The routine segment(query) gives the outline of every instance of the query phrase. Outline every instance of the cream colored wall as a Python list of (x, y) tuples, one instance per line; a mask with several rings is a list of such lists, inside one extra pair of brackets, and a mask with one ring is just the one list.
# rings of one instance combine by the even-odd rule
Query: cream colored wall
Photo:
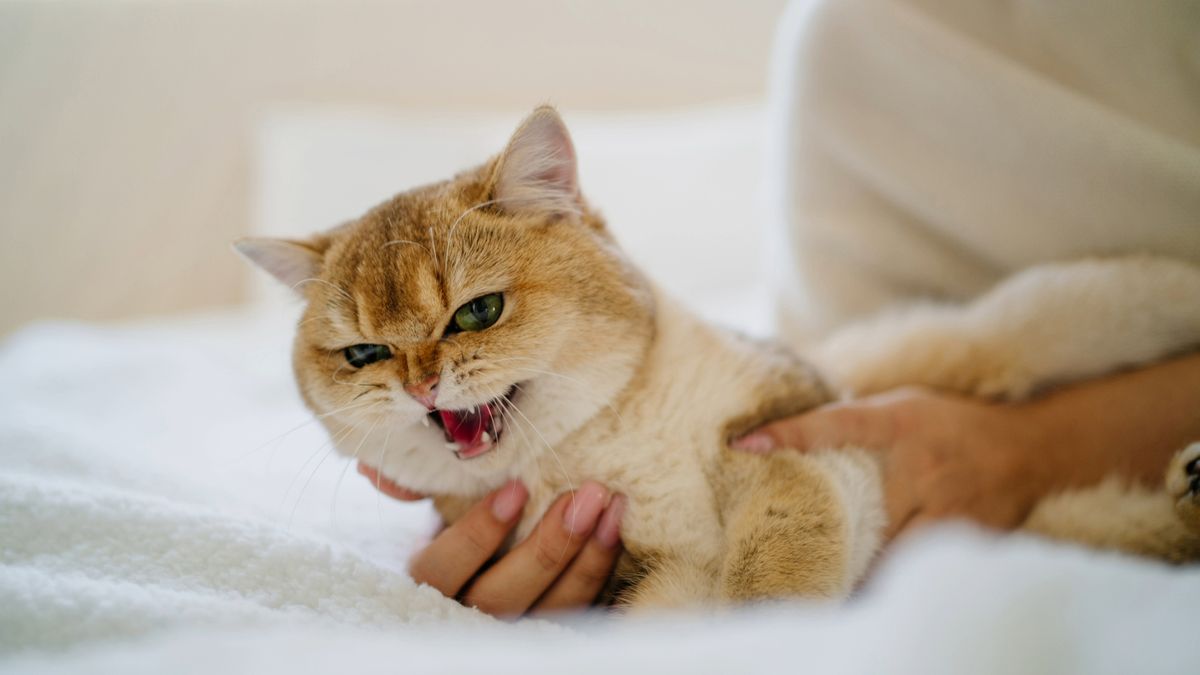
[(718, 100), (762, 98), (772, 27), (784, 0), (724, 1), (625, 0), (602, 2), (538, 2), (531, 0), (448, 2), (88, 2), (0, 2), (0, 288), (0, 334), (33, 318), (47, 316), (103, 319), (227, 304), (241, 299), (245, 271), (226, 244), (249, 228), (252, 135), (257, 111), (274, 104), (331, 103), (395, 108), (522, 109), (547, 100), (569, 109), (656, 108)]

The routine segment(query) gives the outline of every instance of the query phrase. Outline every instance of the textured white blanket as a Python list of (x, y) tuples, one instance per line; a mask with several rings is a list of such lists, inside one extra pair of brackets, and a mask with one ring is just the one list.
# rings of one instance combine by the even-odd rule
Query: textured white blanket
[(649, 621), (502, 624), (413, 585), (403, 572), (404, 560), (434, 529), (429, 508), (382, 500), (342, 459), (329, 455), (324, 436), (299, 405), (287, 368), (289, 329), (286, 318), (215, 315), (111, 328), (52, 323), (23, 330), (0, 346), (0, 670), (14, 672), (461, 672), (485, 669), (490, 672), (826, 672), (1194, 672), (1200, 573), (1022, 539), (996, 540), (955, 527), (911, 543), (894, 554), (871, 585), (845, 609), (793, 605), (714, 617), (663, 617)]

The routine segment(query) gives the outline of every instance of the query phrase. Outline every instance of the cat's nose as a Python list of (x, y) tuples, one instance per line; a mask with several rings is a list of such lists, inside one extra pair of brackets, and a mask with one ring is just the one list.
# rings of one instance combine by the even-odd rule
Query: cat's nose
[(435, 374), (417, 383), (413, 383), (405, 384), (403, 388), (407, 393), (431, 411), (435, 408), (435, 402), (437, 393), (436, 389), (439, 382), (439, 376)]

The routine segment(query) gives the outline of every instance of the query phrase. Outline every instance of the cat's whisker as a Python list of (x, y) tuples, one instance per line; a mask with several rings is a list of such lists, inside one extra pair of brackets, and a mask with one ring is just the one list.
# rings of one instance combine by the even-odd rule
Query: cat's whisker
[(309, 322), (316, 321), (326, 320), (326, 317), (321, 315), (314, 315), (302, 320), (297, 323), (296, 328), (298, 329), (309, 323)]
[(372, 425), (363, 439), (356, 448), (350, 459), (343, 468), (335, 485), (335, 489), (331, 500), (330, 513), (330, 520), (331, 526), (336, 532), (336, 502), (340, 489), (342, 483), (349, 468), (356, 463), (359, 453), (362, 449), (366, 441), (377, 426), (378, 420)]
[(374, 388), (383, 386), (382, 384), (376, 383), (359, 383), (349, 382), (337, 379), (337, 375), (347, 366), (343, 364), (333, 371), (331, 378), (334, 383), (347, 386), (368, 387)]
[(338, 293), (352, 304), (356, 304), (354, 299), (348, 292), (336, 285), (325, 280), (313, 277), (302, 279), (291, 286), (291, 290), (296, 290), (296, 287), (306, 283), (321, 283), (331, 288)]
[[(559, 469), (569, 490), (572, 494), (571, 498), (573, 503), (576, 486), (557, 453), (555, 449), (549, 444), (541, 433), (528, 417), (513, 404), (511, 409), (521, 416), (541, 439), (546, 446)], [(569, 533), (560, 555), (560, 560), (567, 555), (574, 533)], [(540, 546), (541, 542), (541, 528), (535, 528), (536, 536), (535, 543)], [(540, 468), (540, 464), (530, 447), (530, 454), (535, 466)]]
[[(537, 461), (537, 458), (529, 438), (516, 419), (512, 414), (515, 410), (515, 404), (511, 401), (501, 398), (501, 405), (502, 417), (506, 419), (504, 423), (506, 430), (510, 423), (513, 429), (521, 434), (523, 443), (517, 444), (519, 449), (524, 451), (529, 460), (532, 469), (536, 472), (538, 481), (543, 480), (541, 463)], [(535, 528), (535, 545), (541, 546), (541, 528)], [(569, 481), (569, 477), (563, 474)]]
[[(327, 413), (321, 414), (315, 418), (304, 424), (300, 425), (300, 428), (307, 425), (334, 414), (350, 412), (350, 417), (361, 408), (366, 408), (376, 404), (376, 401), (363, 401), (358, 404), (343, 406)], [(275, 464), (275, 459), (278, 452), (282, 446), (282, 443), (276, 443), (274, 448), (271, 449), (271, 453), (265, 465), (269, 467)], [(311, 455), (301, 466), (306, 466), (312, 459)], [(283, 508), (283, 502), (280, 502), (280, 508)], [(287, 490), (283, 495), (287, 497)], [(289, 491), (292, 483), (289, 483)], [(292, 479), (294, 484), (295, 478)]]
[(382, 497), (381, 482), (383, 466), (390, 444), (390, 440), (395, 424), (389, 424), (380, 452), (378, 465), (375, 467), (376, 475), (375, 483), (376, 493), (375, 497), (377, 518), (377, 524), (382, 532), (382, 516), (381, 509)]
[(515, 404), (512, 409), (515, 412), (523, 419), (538, 436), (549, 451), (560, 470), (569, 489), (574, 492), (576, 487), (559, 456), (551, 444), (546, 440), (544, 436), (536, 426)]
[(352, 410), (369, 406), (372, 402), (364, 402), (355, 404), (353, 403), (331, 411), (315, 415), (313, 421), (320, 420), (330, 416)]
[(416, 241), (404, 239), (396, 239), (385, 243), (379, 248), (382, 250), (394, 245), (398, 245), (409, 244), (419, 246), (425, 250), (428, 255), (432, 258), (432, 254), (429, 248), (424, 244)]
[[(590, 402), (597, 403), (611, 411), (621, 424), (624, 425), (624, 419), (614, 405), (610, 402), (602, 400), (586, 391), (587, 384), (574, 378), (554, 372), (534, 369), (522, 366), (518, 366), (519, 372), (557, 377), (579, 384), (584, 390), (575, 393)], [(513, 384), (520, 389), (520, 384)]]
[[(290, 528), (299, 505), (307, 488), (326, 460), (332, 455), (337, 454), (337, 443), (333, 443), (325, 453), (308, 476), (297, 495), (288, 520), (288, 527)], [(374, 423), (364, 435), (356, 449), (356, 454), (375, 427)]]
[[(518, 366), (519, 370), (533, 374), (537, 374), (557, 377), (580, 385), (581, 388), (580, 395), (587, 396), (590, 401), (594, 403), (600, 403), (609, 409), (624, 426), (624, 420), (617, 409), (610, 402), (602, 401), (588, 393), (588, 384), (579, 379), (568, 376), (564, 374), (552, 371), (533, 368), (526, 366)], [(521, 357), (511, 357), (489, 358), (488, 361), (495, 363), (499, 363), (513, 361), (533, 361), (537, 362), (537, 360), (529, 357)]]
[[(427, 228), (427, 230), (431, 252), (430, 254), (432, 259), (435, 276), (437, 275), (437, 271), (439, 267), (445, 267), (438, 261), (436, 243), (432, 226)], [(444, 277), (444, 269), (443, 271), (443, 279)]]
[(384, 385), (380, 384), (373, 384), (371, 385), (362, 385), (370, 387), (356, 395), (350, 400), (356, 400), (367, 394), (372, 393), (376, 391), (381, 388), (384, 388)]
[[(263, 450), (271, 444), (282, 440), (291, 434), (317, 422), (324, 417), (343, 412), (348, 409), (366, 406), (372, 403), (370, 401), (348, 406), (320, 415), (314, 416), (306, 421), (295, 426), (278, 435), (267, 440), (258, 446), (248, 451), (236, 459), (230, 461), (231, 465), (246, 460), (252, 455)], [(269, 467), (273, 460), (273, 453), (272, 457), (268, 459), (267, 466)]]
[(536, 461), (536, 457), (531, 446), (530, 440), (513, 415), (515, 404), (504, 398), (500, 399), (503, 424), (505, 429), (510, 426), (522, 435), (522, 443), (517, 444), (519, 449), (525, 451), (532, 462), (535, 470), (540, 471), (540, 466)]
[(457, 227), (468, 214), (485, 207), (509, 201), (513, 201), (517, 198), (494, 198), (486, 200), (469, 207), (457, 216), (448, 229), (443, 248), (443, 256), (445, 260), (442, 263), (443, 269), (447, 268), (449, 262), (448, 257), (451, 247), (450, 245)]
[[(542, 440), (551, 454), (564, 478), (570, 491), (575, 493), (576, 487), (560, 458), (556, 450), (549, 444), (541, 433), (527, 416), (513, 405), (512, 409), (523, 418), (538, 435)], [(565, 557), (571, 538), (572, 537), (568, 536), (567, 544), (562, 553)], [(525, 392), (523, 387), (518, 383), (514, 383), (514, 387), (519, 391)], [(535, 457), (535, 466), (539, 465), (538, 464)]]
[[(474, 205), (466, 209), (456, 218), (448, 229), (445, 239), (444, 249), (447, 254), (451, 248), (450, 246), (455, 231), (457, 227), (467, 215), (477, 210), (497, 203), (505, 200), (501, 199), (490, 199)], [(444, 268), (447, 263), (443, 263)]]
[(339, 442), (349, 436), (357, 427), (350, 425), (343, 431), (338, 434), (332, 435), (324, 442), (303, 462), (287, 485), (282, 497), (278, 508), (282, 509), (286, 503), (292, 489), (303, 474), (306, 467), (323, 452), (326, 448)]

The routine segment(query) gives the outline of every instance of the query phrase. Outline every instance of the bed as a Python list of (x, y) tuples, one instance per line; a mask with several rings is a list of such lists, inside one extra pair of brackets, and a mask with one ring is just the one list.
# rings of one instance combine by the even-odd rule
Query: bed
[[(48, 321), (26, 325), (0, 342), (0, 671), (16, 673), (406, 672), (433, 673), (629, 672), (1060, 673), (1194, 672), (1200, 570), (1087, 551), (1020, 536), (1000, 538), (962, 524), (950, 524), (904, 541), (887, 555), (867, 585), (844, 605), (783, 603), (712, 614), (626, 618), (597, 613), (510, 622), (494, 620), (411, 582), (405, 562), (437, 529), (429, 505), (397, 503), (380, 495), (328, 448), (328, 439), (301, 405), (290, 376), (288, 351), (298, 303), (256, 280), (252, 306), (108, 324)], [(638, 117), (567, 115), (579, 144), (585, 190), (605, 210), (622, 245), (674, 294), (712, 319), (758, 335), (770, 331), (769, 266), (758, 253), (764, 219), (746, 212), (759, 196), (761, 108), (736, 105)], [(492, 153), (524, 111), (486, 118), (427, 113), (402, 117), (308, 107), (271, 109), (254, 133), (255, 232), (291, 236), (328, 226), (406, 185), (431, 179)], [(666, 218), (687, 225), (687, 236), (654, 225)], [(694, 185), (724, 186), (697, 195)]]
[(1068, 547), (1019, 536), (998, 538), (959, 524), (935, 530), (896, 547), (867, 586), (843, 607), (786, 603), (711, 616), (672, 615), (626, 619), (600, 615), (501, 623), (413, 584), (404, 571), (405, 559), (435, 531), (436, 521), (427, 505), (397, 503), (380, 496), (344, 460), (329, 453), (325, 437), (299, 403), (288, 372), (289, 329), (296, 310), (259, 308), (113, 325), (46, 323), (25, 327), (0, 345), (0, 649), (5, 672), (424, 672), (614, 672), (1040, 672), (1194, 672), (1195, 608), (1200, 605), (1200, 571)]

